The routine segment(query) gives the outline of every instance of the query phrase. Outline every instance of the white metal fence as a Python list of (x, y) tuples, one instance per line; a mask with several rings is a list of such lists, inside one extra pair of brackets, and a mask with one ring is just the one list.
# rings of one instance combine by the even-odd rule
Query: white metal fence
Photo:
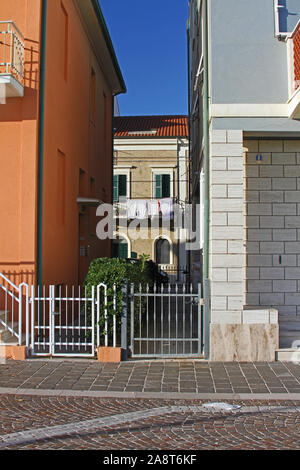
[(179, 284), (155, 285), (151, 288), (148, 284), (144, 290), (141, 285), (137, 291), (132, 284), (130, 293), (131, 315), (131, 329), (130, 347), (132, 357), (198, 357), (202, 355), (203, 349), (203, 320), (202, 309), (203, 301), (201, 297), (201, 284), (198, 285), (198, 290), (194, 291), (192, 285)]
[[(120, 346), (126, 352), (128, 344), (132, 357), (201, 357), (203, 350), (203, 324), (201, 284), (195, 292), (192, 285), (158, 285), (135, 288), (132, 284), (129, 293), (125, 286), (121, 297), (115, 285), (109, 286), (101, 284), (89, 288), (53, 286), (36, 287), (23, 283), (18, 287), (0, 273), (0, 330), (5, 330), (4, 339), (1, 334), (0, 342), (10, 339), (15, 339), (19, 345), (25, 344), (30, 355), (35, 356), (94, 357), (98, 346)], [(131, 315), (126, 315), (129, 309)]]
[(93, 357), (98, 346), (117, 346), (118, 332), (116, 314), (116, 285), (109, 289), (104, 283), (90, 288), (53, 286), (36, 287), (23, 283), (18, 287), (6, 277), (0, 273), (1, 282), (0, 287), (0, 324), (5, 333), (2, 344), (9, 344), (15, 338), (19, 345), (25, 344), (31, 356), (84, 356)]
[(18, 287), (7, 278), (7, 277), (0, 273), (0, 326), (3, 331), (2, 336), (2, 341), (13, 339), (15, 338), (20, 346), (23, 340), (22, 331), (23, 302), (22, 298), (23, 288), (27, 286), (23, 283)]

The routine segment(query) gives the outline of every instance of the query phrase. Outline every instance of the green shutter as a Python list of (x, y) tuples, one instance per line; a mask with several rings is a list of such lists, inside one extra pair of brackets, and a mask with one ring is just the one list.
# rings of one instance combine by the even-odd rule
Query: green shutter
[(170, 196), (170, 175), (162, 175), (162, 197), (165, 198), (169, 198)]
[(155, 183), (155, 197), (157, 198), (161, 198), (162, 196), (162, 175), (156, 175)]
[(123, 196), (123, 197), (127, 195), (127, 175), (119, 175), (119, 197)]
[(119, 244), (118, 242), (114, 240), (112, 246), (112, 258), (118, 258), (119, 252)]
[(119, 243), (119, 258), (123, 259), (128, 258), (128, 247), (127, 243)]
[(114, 175), (113, 182), (113, 202), (117, 202), (119, 199), (119, 186), (118, 182), (119, 180), (118, 175)]

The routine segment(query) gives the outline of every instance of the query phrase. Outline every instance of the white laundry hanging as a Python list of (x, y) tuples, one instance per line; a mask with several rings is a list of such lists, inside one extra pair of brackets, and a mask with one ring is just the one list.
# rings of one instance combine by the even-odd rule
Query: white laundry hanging
[(156, 199), (152, 199), (154, 200), (150, 200), (147, 202), (148, 210), (148, 215), (152, 217), (160, 215), (159, 214), (159, 207), (158, 200)]
[(162, 215), (163, 218), (165, 219), (169, 219), (173, 218), (173, 200), (174, 199), (170, 198), (159, 199), (160, 208)]
[(131, 219), (135, 219), (137, 215), (137, 201), (135, 200), (127, 200), (127, 218)]
[(146, 200), (137, 200), (136, 202), (136, 206), (137, 218), (140, 219), (144, 219), (148, 217), (147, 202)]

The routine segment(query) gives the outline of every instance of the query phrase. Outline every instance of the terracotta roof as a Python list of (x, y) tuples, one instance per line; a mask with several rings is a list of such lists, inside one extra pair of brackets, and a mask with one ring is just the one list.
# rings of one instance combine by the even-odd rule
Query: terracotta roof
[(117, 138), (127, 137), (131, 138), (142, 137), (160, 138), (171, 137), (188, 137), (189, 134), (188, 129), (188, 117), (184, 115), (167, 115), (163, 116), (125, 116), (115, 117), (114, 122), (114, 136)]

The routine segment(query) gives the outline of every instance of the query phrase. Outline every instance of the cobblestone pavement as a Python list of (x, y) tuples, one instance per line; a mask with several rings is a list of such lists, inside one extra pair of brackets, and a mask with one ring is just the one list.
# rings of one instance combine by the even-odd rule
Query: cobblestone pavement
[(300, 401), (278, 401), (274, 400), (262, 401), (233, 401), (241, 407), (231, 411), (210, 409), (203, 405), (204, 401), (198, 400), (127, 399), (45, 396), (0, 395), (0, 449), (83, 450), (176, 450), (229, 449), (233, 450), (276, 449), (300, 449)]
[(197, 361), (147, 361), (125, 362), (118, 364), (105, 364), (94, 361), (80, 361), (30, 360), (22, 362), (9, 361), (5, 364), (0, 365), (0, 387), (2, 392), (6, 388), (21, 390), (63, 390), (101, 392), (140, 392), (187, 393), (200, 394), (204, 393), (237, 394), (295, 394), (300, 393), (300, 365), (292, 363), (213, 363)]

